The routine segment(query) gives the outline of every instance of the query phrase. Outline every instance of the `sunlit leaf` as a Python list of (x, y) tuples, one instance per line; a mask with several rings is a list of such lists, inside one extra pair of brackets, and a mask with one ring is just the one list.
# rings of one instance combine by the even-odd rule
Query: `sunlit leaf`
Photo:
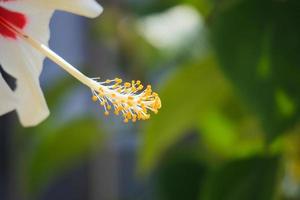
[(225, 159), (236, 157), (246, 157), (253, 154), (263, 151), (264, 147), (263, 142), (264, 140), (263, 133), (255, 117), (245, 110), (243, 108), (236, 99), (232, 98), (231, 100), (233, 104), (228, 106), (228, 102), (224, 102), (215, 109), (212, 109), (206, 113), (200, 113), (199, 118), (198, 129), (201, 134), (202, 138), (201, 146), (207, 150), (206, 156), (208, 160), (216, 161), (216, 158)]

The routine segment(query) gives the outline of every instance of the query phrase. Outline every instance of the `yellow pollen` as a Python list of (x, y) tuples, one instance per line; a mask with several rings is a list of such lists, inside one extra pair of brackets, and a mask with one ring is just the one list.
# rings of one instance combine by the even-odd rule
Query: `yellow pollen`
[(116, 77), (115, 82), (119, 84), (122, 83), (122, 79), (117, 78)]
[(129, 82), (126, 82), (124, 85), (124, 87), (128, 88), (132, 86), (131, 85)]
[(120, 111), (124, 110), (123, 106), (121, 105), (119, 105), (117, 109), (119, 111)]
[(108, 117), (110, 109), (116, 115), (123, 114), (124, 122), (127, 123), (130, 121), (135, 122), (138, 120), (146, 120), (150, 118), (149, 110), (156, 114), (161, 107), (161, 102), (157, 94), (153, 92), (151, 87), (149, 84), (144, 90), (144, 87), (138, 79), (137, 81), (125, 82), (123, 83), (122, 79), (116, 78), (112, 80), (107, 80), (99, 84), (98, 90), (93, 90), (92, 101), (100, 101), (100, 105), (104, 107), (105, 110), (104, 115)]
[(138, 90), (142, 90), (143, 89), (143, 85), (139, 85)]
[(132, 96), (128, 96), (128, 100), (134, 100), (134, 97)]
[(133, 101), (128, 101), (127, 103), (130, 107), (134, 105)]
[(131, 113), (127, 113), (126, 117), (129, 119), (133, 118), (132, 117)]
[(153, 105), (153, 108), (156, 109), (160, 109), (161, 107), (161, 102), (158, 96), (157, 96)]
[(92, 99), (94, 102), (98, 101), (98, 97), (94, 95), (93, 94)]

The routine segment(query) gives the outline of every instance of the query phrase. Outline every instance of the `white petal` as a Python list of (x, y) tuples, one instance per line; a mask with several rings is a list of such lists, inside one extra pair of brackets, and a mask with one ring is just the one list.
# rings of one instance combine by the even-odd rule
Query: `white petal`
[(0, 45), (5, 47), (5, 51), (1, 51), (0, 56), (0, 60), (1, 64), (5, 71), (17, 79), (17, 88), (15, 92), (15, 96), (18, 100), (18, 104), (16, 105), (16, 109), (21, 122), (25, 126), (34, 126), (38, 124), (42, 121), (49, 115), (49, 111), (39, 84), (39, 68), (42, 64), (41, 56), (37, 57), (31, 56), (36, 54), (33, 49), (22, 41), (10, 41), (6, 39), (0, 38)]
[[(41, 72), (44, 57), (41, 55), (34, 49), (23, 41), (4, 38), (0, 36), (0, 46), (3, 50), (0, 50), (0, 63), (5, 71), (17, 79), (17, 88), (15, 92), (15, 96), (18, 100), (16, 107), (21, 123), (25, 126), (34, 126), (41, 122), (49, 115), (49, 111), (39, 84), (39, 76)], [(93, 0), (24, 0), (22, 1), (0, 1), (0, 5), (10, 10), (20, 12), (25, 14), (29, 22), (24, 31), (26, 33), (37, 39), (46, 45), (49, 38), (49, 22), (54, 9), (59, 9), (90, 17), (97, 17), (102, 11), (102, 7)]]
[(16, 99), (14, 96), (14, 94), (9, 87), (3, 78), (1, 74), (0, 75), (0, 116), (9, 112), (15, 109), (16, 103)]
[[(39, 84), (39, 76), (42, 69), (44, 57), (37, 51), (20, 39), (16, 40), (0, 37), (0, 62), (4, 70), (12, 76), (17, 79), (17, 88), (15, 92), (15, 96), (18, 100), (18, 104), (16, 105), (16, 109), (21, 122), (25, 126), (34, 126), (41, 122), (49, 115), (49, 111)], [(41, 7), (37, 8), (20, 1), (21, 2), (12, 1), (4, 4), (6, 8), (15, 11), (20, 12), (26, 15), (28, 23), (23, 31), (36, 38), (41, 42), (47, 44), (49, 37), (49, 22), (53, 12), (52, 9)]]
[[(56, 9), (62, 10), (74, 13), (80, 15), (93, 18), (99, 16), (102, 12), (103, 10), (101, 6), (94, 0), (44, 0), (43, 3), (48, 4), (51, 8)], [(35, 0), (38, 1), (42, 1), (40, 0)]]
[[(93, 18), (98, 16), (102, 13), (103, 9), (95, 0), (25, 0), (22, 2), (24, 2), (28, 5), (32, 6), (43, 7), (48, 9), (65, 11), (84, 16)], [(12, 2), (7, 2), (3, 4), (9, 4)], [(16, 2), (18, 3), (22, 3), (21, 0), (20, 2)]]

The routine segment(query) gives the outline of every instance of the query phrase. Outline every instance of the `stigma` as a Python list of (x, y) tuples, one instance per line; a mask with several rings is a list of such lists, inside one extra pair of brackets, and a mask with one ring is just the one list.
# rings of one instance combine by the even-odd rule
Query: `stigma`
[(116, 115), (121, 115), (123, 118), (123, 120), (126, 124), (130, 121), (135, 122), (138, 120), (146, 120), (150, 118), (150, 111), (157, 113), (161, 106), (161, 102), (159, 97), (157, 93), (153, 92), (151, 86), (149, 85), (144, 88), (144, 87), (138, 79), (137, 81), (125, 82), (123, 83), (122, 79), (116, 78), (112, 80), (107, 80), (103, 82), (98, 82), (99, 86), (97, 90), (92, 89), (92, 99), (94, 102), (98, 102), (100, 106), (104, 108), (104, 115), (108, 116), (112, 112)]
[[(11, 24), (20, 29), (24, 29), (27, 23), (27, 20), (25, 15), (21, 13), (8, 10), (0, 6), (0, 36), (7, 38), (16, 39), (17, 39), (17, 34), (13, 31), (8, 28), (7, 29), (7, 24), (5, 27), (2, 23)], [(0, 1), (1, 3), (1, 0)]]

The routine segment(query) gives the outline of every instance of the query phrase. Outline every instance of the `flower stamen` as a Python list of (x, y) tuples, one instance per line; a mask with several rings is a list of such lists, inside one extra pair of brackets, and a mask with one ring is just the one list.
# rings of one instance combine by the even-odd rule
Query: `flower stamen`
[[(99, 82), (100, 87), (96, 90), (91, 91), (93, 92), (92, 100), (98, 99), (101, 103), (99, 104), (104, 107), (107, 116), (109, 112), (113, 107), (115, 115), (119, 115), (120, 111), (122, 113), (125, 123), (127, 123), (131, 120), (132, 122), (136, 122), (138, 120), (144, 120), (149, 119), (150, 115), (147, 110), (151, 110), (156, 114), (161, 107), (161, 103), (160, 99), (156, 93), (152, 92), (151, 86), (146, 87), (143, 91), (143, 86), (140, 81), (133, 81), (130, 83), (126, 81), (123, 85), (121, 79), (116, 78), (112, 80), (107, 80), (104, 82)], [(104, 104), (101, 102), (107, 102)]]
[(124, 118), (124, 122), (127, 123), (130, 121), (135, 122), (138, 120), (145, 120), (150, 118), (149, 110), (153, 111), (156, 114), (161, 107), (161, 101), (157, 94), (154, 92), (149, 84), (144, 90), (144, 87), (139, 80), (136, 81), (126, 82), (122, 85), (122, 79), (117, 78), (110, 80), (109, 79), (103, 82), (99, 82), (100, 78), (90, 78), (86, 76), (69, 63), (46, 46), (35, 39), (26, 34), (21, 30), (0, 16), (0, 26), (3, 26), (16, 34), (25, 41), (66, 71), (75, 78), (91, 89), (92, 93), (92, 101), (97, 102), (104, 107), (104, 115), (108, 116), (113, 108), (116, 115), (122, 114)]

